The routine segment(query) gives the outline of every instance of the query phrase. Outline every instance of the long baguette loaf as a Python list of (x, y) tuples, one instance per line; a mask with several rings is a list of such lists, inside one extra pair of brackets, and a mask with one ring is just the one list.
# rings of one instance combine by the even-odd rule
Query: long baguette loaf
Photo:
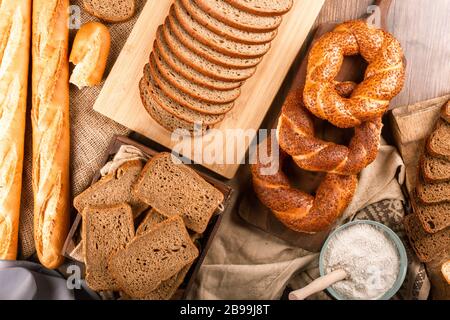
[(68, 14), (69, 0), (33, 0), (32, 55), (33, 64), (32, 91), (33, 159), (34, 223), (34, 234), (36, 250), (40, 261), (45, 267), (52, 269), (56, 268), (63, 262), (62, 249), (69, 228), (69, 171), (70, 149), (69, 101), (68, 50)]
[(25, 124), (27, 91), (30, 39), (31, 9), (31, 0), (5, 0), (0, 2), (0, 259), (9, 260), (15, 259), (17, 255), (17, 245), (20, 210)]

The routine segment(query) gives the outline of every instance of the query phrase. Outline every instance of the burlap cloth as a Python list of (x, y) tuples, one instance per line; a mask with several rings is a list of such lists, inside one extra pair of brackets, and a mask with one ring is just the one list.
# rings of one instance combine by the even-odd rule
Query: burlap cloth
[[(103, 85), (90, 88), (85, 88), (79, 91), (74, 85), (70, 85), (70, 100), (71, 140), (71, 166), (72, 178), (71, 187), (72, 195), (77, 195), (89, 185), (94, 174), (102, 164), (104, 153), (113, 136), (117, 134), (125, 135), (129, 134), (129, 130), (94, 111), (92, 107)], [(22, 198), (22, 204), (19, 237), (20, 258), (29, 258), (35, 251), (33, 236), (33, 200), (31, 182), (31, 123), (27, 123), (26, 148), (24, 163), (24, 172)], [(114, 24), (106, 24), (110, 30), (112, 42), (110, 55), (108, 61), (105, 76), (107, 76), (115, 62), (144, 5), (147, 0), (136, 0), (137, 12), (134, 18), (124, 23)], [(81, 10), (81, 24), (98, 20)], [(72, 0), (70, 5), (78, 5), (81, 9), (82, 0)], [(70, 35), (72, 42), (77, 30), (71, 30)]]
[[(297, 289), (303, 287), (319, 276), (318, 263), (318, 254), (301, 249), (246, 223), (234, 213), (223, 217), (223, 221), (198, 275), (193, 288), (189, 295), (189, 299), (280, 299), (286, 287)], [(358, 189), (352, 202), (339, 224), (355, 219), (369, 219), (381, 222), (392, 228), (402, 239), (407, 249), (409, 262), (407, 276), (401, 290), (396, 296), (397, 299), (427, 299), (431, 287), (424, 267), (412, 252), (404, 233), (402, 222), (404, 215), (404, 198), (401, 188), (405, 178), (405, 166), (395, 147), (383, 145), (375, 162), (361, 173)], [(310, 298), (315, 299), (330, 299), (324, 291)]]

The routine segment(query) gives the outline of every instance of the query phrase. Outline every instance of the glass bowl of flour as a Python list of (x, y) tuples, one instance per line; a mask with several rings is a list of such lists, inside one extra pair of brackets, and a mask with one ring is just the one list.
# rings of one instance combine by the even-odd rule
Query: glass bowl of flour
[(407, 269), (407, 257), (403, 243), (393, 231), (381, 223), (364, 220), (358, 220), (346, 224), (335, 230), (328, 238), (321, 251), (319, 265), (321, 277), (334, 271), (343, 270), (347, 273), (347, 278), (334, 284), (327, 289), (332, 296), (339, 300), (388, 300), (399, 290), (405, 278)]

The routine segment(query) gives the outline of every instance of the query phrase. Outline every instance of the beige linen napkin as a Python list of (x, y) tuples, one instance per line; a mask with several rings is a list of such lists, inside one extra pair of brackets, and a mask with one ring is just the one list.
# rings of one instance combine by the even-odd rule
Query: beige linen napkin
[[(224, 216), (222, 224), (203, 264), (188, 298), (193, 299), (279, 299), (287, 285), (295, 289), (302, 287), (318, 276), (318, 255), (288, 244), (282, 240), (244, 222), (234, 213)], [(402, 160), (394, 147), (383, 145), (375, 162), (363, 171), (360, 178), (359, 186), (353, 201), (345, 213), (339, 224), (355, 218), (373, 219), (391, 221), (390, 226), (401, 233), (402, 227), (401, 222), (404, 214), (403, 205), (404, 199), (400, 186), (404, 180), (405, 172)], [(405, 284), (406, 289), (401, 292), (399, 298), (410, 298), (423, 299), (428, 296), (429, 288), (429, 282), (422, 266), (413, 255), (409, 254), (410, 261), (408, 279)], [(323, 292), (313, 298), (326, 299), (327, 295)]]

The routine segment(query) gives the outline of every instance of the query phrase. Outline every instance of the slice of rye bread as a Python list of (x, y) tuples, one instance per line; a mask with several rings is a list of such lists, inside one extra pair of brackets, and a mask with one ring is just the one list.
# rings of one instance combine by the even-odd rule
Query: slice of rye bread
[(138, 177), (144, 165), (140, 160), (134, 160), (126, 162), (115, 171), (103, 177), (79, 195), (74, 198), (74, 206), (80, 214), (88, 206), (109, 206), (121, 203), (128, 203), (132, 208), (134, 217), (138, 216), (149, 207), (147, 204), (141, 201), (131, 192), (132, 188)]
[(446, 104), (444, 105), (441, 111), (441, 117), (448, 123), (450, 123), (450, 101)]
[(141, 200), (146, 202), (166, 217), (172, 217), (178, 215), (182, 216), (187, 227), (192, 230), (198, 233), (204, 232), (213, 214), (225, 198), (222, 193), (202, 178), (193, 170), (187, 166), (181, 163), (174, 163), (177, 159), (172, 157), (171, 153), (161, 153), (151, 159), (142, 171), (139, 179), (135, 186), (134, 191)]
[(443, 120), (439, 120), (436, 128), (429, 138), (427, 142), (427, 150), (430, 155), (437, 157), (442, 158), (450, 162), (450, 123)]
[(162, 215), (156, 210), (152, 208), (147, 214), (141, 223), (136, 231), (136, 236), (140, 236), (142, 235), (153, 228), (160, 223), (166, 220), (166, 217)]
[[(224, 104), (234, 102), (239, 96), (241, 92), (239, 88), (226, 91), (222, 91), (210, 89), (204, 87), (194, 83), (195, 82), (190, 81), (177, 73), (167, 64), (159, 52), (158, 48), (152, 52), (155, 65), (158, 69), (159, 72), (165, 80), (180, 91), (198, 100), (214, 104)], [(152, 61), (152, 56), (149, 60)]]
[(83, 7), (88, 13), (101, 19), (108, 22), (122, 22), (128, 20), (134, 16), (135, 12), (135, 0), (83, 0)]
[[(221, 105), (217, 106), (207, 103), (202, 103), (187, 95), (182, 93), (166, 81), (159, 72), (153, 61), (151, 65), (144, 68), (144, 76), (148, 77), (150, 87), (150, 92), (153, 96), (153, 98), (159, 105), (178, 118), (193, 123), (191, 124), (200, 123), (206, 125), (212, 125), (224, 120), (224, 114), (208, 114), (204, 113), (212, 108), (215, 110), (220, 110)], [(203, 113), (193, 110), (203, 110)], [(183, 105), (178, 102), (179, 101), (183, 102)], [(229, 106), (224, 109), (228, 110)]]
[(82, 228), (84, 243), (84, 253), (86, 268), (86, 281), (89, 287), (95, 291), (115, 291), (119, 289), (116, 280), (108, 271), (108, 261), (111, 255), (124, 248), (132, 240), (135, 235), (133, 217), (130, 205), (124, 203), (119, 205), (108, 207), (109, 206), (93, 208), (88, 207), (83, 211)]
[(419, 178), (416, 187), (416, 193), (418, 198), (422, 203), (427, 204), (434, 204), (448, 202), (450, 201), (450, 182), (445, 182), (429, 184), (426, 184)]
[(239, 9), (253, 14), (265, 16), (271, 16), (282, 15), (288, 12), (292, 8), (293, 4), (293, 0), (240, 0), (224, 0), (229, 4)]
[(181, 26), (185, 30), (195, 39), (207, 46), (208, 46), (221, 53), (235, 57), (247, 58), (260, 57), (266, 54), (269, 50), (271, 46), (270, 43), (254, 44), (248, 44), (228, 39), (210, 30), (195, 20), (184, 7), (180, 0), (175, 0), (171, 14), (175, 14), (177, 19)]
[(273, 40), (277, 34), (277, 30), (266, 32), (252, 32), (246, 31), (232, 27), (212, 17), (202, 10), (195, 4), (193, 0), (181, 0), (184, 7), (195, 20), (202, 25), (206, 27), (217, 34), (222, 36), (228, 39), (243, 43), (252, 44), (256, 44), (267, 43)]
[(426, 183), (434, 183), (445, 182), (450, 181), (450, 161), (446, 161), (446, 160), (430, 156), (426, 154), (423, 154), (420, 161), (421, 174)]
[(215, 18), (229, 25), (243, 30), (255, 32), (266, 32), (278, 28), (282, 21), (282, 16), (261, 16), (249, 13), (239, 9), (222, 0), (194, 0), (195, 3), (204, 11)]
[(430, 262), (435, 257), (440, 255), (450, 248), (450, 227), (434, 234), (430, 234), (424, 231), (420, 222), (415, 214), (409, 214), (404, 220), (405, 229), (411, 244), (419, 259), (423, 262)]
[(425, 205), (415, 200), (415, 197), (411, 197), (411, 203), (414, 211), (422, 225), (425, 231), (429, 233), (435, 233), (440, 231), (450, 226), (450, 202), (438, 204)]
[(178, 273), (185, 267), (193, 262), (198, 257), (199, 252), (191, 240), (181, 217), (176, 216), (159, 224), (153, 229), (141, 236), (135, 238), (129, 243), (125, 249), (119, 250), (116, 254), (112, 255), (108, 265), (111, 273), (116, 280), (121, 290), (132, 297), (140, 298), (144, 298), (161, 285), (162, 282), (169, 279)]
[(171, 50), (167, 44), (163, 34), (162, 26), (160, 26), (157, 33), (156, 38), (154, 45), (158, 48), (159, 53), (175, 72), (180, 74), (187, 79), (195, 83), (207, 88), (224, 91), (229, 90), (236, 89), (240, 87), (242, 83), (240, 82), (228, 82), (215, 79), (201, 73), (181, 61)]
[(179, 133), (191, 136), (199, 135), (203, 135), (210, 127), (207, 125), (203, 125), (199, 127), (195, 127), (193, 123), (185, 121), (176, 117), (172, 114), (168, 112), (157, 103), (150, 92), (150, 85), (148, 80), (144, 76), (140, 81), (139, 85), (141, 101), (142, 101), (144, 107), (151, 117), (160, 125), (164, 128), (171, 133), (179, 129)]
[[(198, 41), (189, 35), (179, 24), (174, 14), (169, 14), (167, 20), (170, 25), (170, 30), (179, 42), (192, 52), (206, 60), (213, 63), (227, 68), (228, 72), (222, 72), (218, 74), (218, 79), (226, 81), (228, 79), (223, 77), (233, 76), (230, 81), (241, 81), (247, 79), (253, 75), (255, 71), (255, 67), (262, 61), (262, 57), (252, 58), (245, 58), (232, 57), (221, 53)], [(170, 46), (172, 40), (166, 39)], [(214, 77), (214, 74), (206, 74)], [(214, 67), (213, 71), (218, 68)], [(174, 52), (178, 52), (175, 49)], [(233, 70), (235, 69), (241, 69), (239, 70)], [(195, 68), (192, 64), (191, 66)]]

